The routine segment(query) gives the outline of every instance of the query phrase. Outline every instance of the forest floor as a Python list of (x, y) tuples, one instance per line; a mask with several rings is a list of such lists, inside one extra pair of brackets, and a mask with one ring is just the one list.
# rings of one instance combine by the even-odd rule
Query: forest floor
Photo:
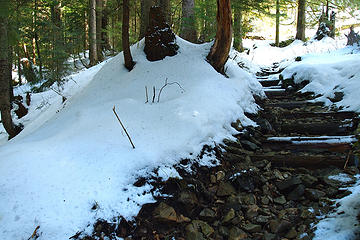
[[(70, 239), (90, 238), (101, 239), (126, 237), (150, 239), (181, 237), (192, 239), (252, 239), (302, 238), (356, 239), (359, 191), (359, 182), (356, 167), (356, 157), (349, 152), (360, 111), (358, 92), (360, 88), (359, 48), (344, 48), (344, 43), (331, 39), (305, 43), (296, 41), (286, 48), (273, 48), (265, 41), (245, 42), (250, 50), (242, 55), (233, 50), (226, 66), (227, 79), (218, 73), (204, 60), (212, 44), (195, 45), (178, 38), (179, 54), (157, 62), (147, 62), (143, 49), (143, 41), (131, 47), (137, 65), (130, 73), (124, 68), (122, 54), (92, 68), (73, 75), (63, 85), (42, 93), (31, 93), (31, 103), (28, 107), (25, 102), (28, 84), (17, 88), (15, 93), (23, 97), (23, 104), (29, 108), (29, 114), (15, 122), (24, 124), (25, 128), (21, 134), (9, 142), (0, 130), (0, 239)], [(112, 110), (114, 106), (137, 148), (132, 148)]]
[[(322, 102), (314, 101), (314, 94), (296, 92), (304, 86), (294, 84), (290, 87), (285, 80), (279, 80), (280, 72), (278, 65), (258, 72), (257, 76), (267, 96), (267, 99), (258, 99), (257, 103), (261, 106), (262, 112), (247, 115), (257, 123), (257, 127), (242, 127), (239, 120), (231, 125), (238, 131), (233, 140), (227, 139), (214, 148), (205, 145), (200, 157), (209, 154), (215, 155), (220, 164), (211, 168), (202, 166), (185, 159), (173, 166), (181, 176), (163, 181), (159, 178), (140, 178), (133, 184), (138, 188), (148, 183), (153, 186), (152, 193), (157, 196), (155, 203), (145, 204), (133, 222), (121, 217), (109, 222), (102, 219), (95, 223), (93, 234), (78, 239), (101, 239), (105, 237), (112, 239), (119, 237), (127, 239), (262, 239), (270, 240), (281, 239), (356, 239), (360, 237), (360, 233), (357, 229), (360, 223), (360, 202), (356, 200), (357, 196), (348, 189), (357, 182), (359, 170), (354, 164), (355, 157), (352, 153), (352, 144), (357, 141), (354, 135), (359, 122), (359, 115), (352, 111), (341, 111), (335, 108), (329, 110)], [(346, 196), (351, 203), (343, 204)], [(330, 99), (336, 103), (342, 99)]]

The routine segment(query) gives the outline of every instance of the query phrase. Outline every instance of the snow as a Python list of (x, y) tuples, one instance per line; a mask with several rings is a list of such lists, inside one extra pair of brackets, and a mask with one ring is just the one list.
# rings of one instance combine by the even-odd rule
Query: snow
[[(67, 239), (78, 231), (91, 232), (93, 223), (99, 218), (110, 219), (118, 214), (130, 219), (137, 214), (142, 204), (154, 201), (149, 191), (151, 186), (133, 187), (137, 177), (146, 176), (159, 167), (160, 178), (178, 177), (177, 173), (170, 166), (176, 163), (182, 158), (195, 158), (205, 144), (212, 145), (233, 134), (235, 130), (230, 127), (230, 122), (240, 119), (243, 125), (254, 124), (243, 112), (256, 112), (258, 108), (254, 101), (252, 93), (264, 96), (260, 85), (251, 74), (239, 68), (236, 61), (230, 60), (226, 66), (228, 79), (216, 72), (204, 59), (212, 44), (194, 45), (177, 38), (180, 47), (178, 55), (156, 62), (148, 62), (143, 52), (143, 41), (132, 47), (132, 53), (137, 65), (130, 73), (123, 66), (123, 56), (120, 54), (102, 64), (73, 76), (73, 81), (68, 81), (62, 92), (68, 100), (62, 105), (62, 97), (51, 91), (33, 95), (33, 101), (28, 115), (20, 121), (26, 126), (23, 132), (11, 141), (0, 146), (0, 239), (28, 239), (39, 224), (40, 239)], [(156, 87), (156, 100), (160, 89), (168, 78), (169, 82), (177, 82), (184, 90), (183, 92), (176, 84), (165, 87), (161, 94), (160, 102), (145, 103), (145, 87), (149, 88), (149, 95), (152, 99), (152, 87)], [(136, 148), (132, 148), (112, 111), (114, 105)], [(209, 155), (202, 160), (202, 164), (211, 164), (214, 158)], [(100, 207), (96, 210), (90, 210), (94, 204)]]
[(343, 143), (353, 143), (357, 141), (357, 140), (354, 135), (350, 136), (331, 136), (311, 137), (270, 137), (266, 140), (273, 141), (278, 141), (280, 142), (285, 141), (290, 142), (294, 144), (311, 144), (324, 143), (328, 144)]
[(359, 202), (360, 194), (360, 175), (357, 176), (358, 182), (352, 187), (347, 189), (353, 193), (341, 199), (337, 200), (335, 204), (339, 204), (341, 206), (336, 209), (336, 211), (330, 214), (320, 221), (316, 226), (315, 237), (312, 239), (317, 240), (327, 239), (330, 240), (346, 240), (359, 239), (360, 234), (359, 223), (357, 217), (359, 213), (360, 207), (360, 200)]

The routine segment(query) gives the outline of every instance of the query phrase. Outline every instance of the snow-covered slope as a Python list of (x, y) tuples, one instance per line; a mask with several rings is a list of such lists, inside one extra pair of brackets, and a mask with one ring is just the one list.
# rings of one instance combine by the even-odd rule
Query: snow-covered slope
[[(67, 239), (78, 231), (86, 228), (98, 218), (110, 218), (119, 214), (128, 217), (135, 215), (140, 208), (140, 204), (152, 201), (152, 196), (148, 194), (142, 195), (150, 186), (136, 188), (132, 184), (137, 176), (149, 173), (151, 169), (161, 165), (171, 165), (183, 157), (189, 157), (191, 153), (198, 154), (204, 144), (212, 144), (230, 136), (233, 131), (229, 124), (239, 117), (244, 125), (253, 123), (244, 116), (244, 111), (255, 112), (257, 108), (251, 93), (263, 94), (259, 83), (249, 74), (240, 69), (235, 62), (230, 60), (227, 65), (228, 79), (218, 73), (204, 60), (211, 44), (194, 45), (177, 38), (180, 49), (178, 55), (158, 62), (148, 62), (143, 52), (143, 41), (132, 47), (133, 56), (137, 63), (133, 71), (129, 72), (123, 67), (123, 57), (121, 53), (109, 61), (98, 72), (94, 70), (84, 78), (76, 81), (90, 81), (81, 92), (69, 98), (65, 105), (57, 112), (50, 108), (26, 126), (25, 130), (16, 138), (0, 147), (0, 238), (8, 240), (13, 239), (29, 239), (36, 226), (40, 226), (41, 239)], [(114, 105), (137, 148), (133, 150), (112, 111)], [(150, 102), (153, 96), (152, 89), (156, 89), (155, 103), (149, 103), (145, 103), (145, 87), (147, 87)], [(165, 81), (179, 83), (167, 86), (163, 89), (158, 103), (158, 94)], [(92, 211), (91, 207), (97, 202), (99, 210)], [(173, 174), (171, 170), (167, 174)]]

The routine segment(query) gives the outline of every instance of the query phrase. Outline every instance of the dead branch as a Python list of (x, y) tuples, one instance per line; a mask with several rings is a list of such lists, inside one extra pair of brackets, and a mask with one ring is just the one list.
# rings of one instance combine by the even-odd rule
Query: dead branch
[(148, 93), (147, 86), (145, 86), (146, 96), (146, 102), (144, 103), (148, 103), (149, 102), (148, 97)]
[(352, 153), (351, 149), (348, 153), (346, 161), (343, 169), (346, 169), (350, 158), (350, 156)]
[(155, 99), (156, 92), (155, 87), (154, 85), (153, 90), (153, 94), (152, 103), (154, 103)]
[(64, 103), (67, 99), (65, 96), (58, 91), (51, 87), (49, 88), (52, 90), (60, 96), (62, 97), (62, 103)]
[(37, 226), (34, 231), (32, 235), (28, 238), (28, 240), (35, 239), (36, 235), (37, 237), (37, 232), (40, 227), (41, 226)]
[(159, 92), (157, 101), (159, 104), (160, 98), (160, 96), (163, 89), (167, 86), (176, 84), (183, 92), (185, 91), (178, 82), (174, 82), (168, 83), (167, 80), (168, 82), (168, 78), (166, 78), (165, 83), (161, 88)]
[(113, 111), (119, 122), (121, 126), (125, 132), (133, 148), (134, 150), (135, 148), (135, 147), (126, 129), (120, 119), (117, 113), (116, 112), (115, 106), (114, 104)]

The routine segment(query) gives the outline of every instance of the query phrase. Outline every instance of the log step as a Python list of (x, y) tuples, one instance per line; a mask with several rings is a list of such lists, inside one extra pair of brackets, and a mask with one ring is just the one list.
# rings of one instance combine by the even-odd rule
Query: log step
[(269, 99), (289, 98), (293, 96), (289, 96), (289, 95), (286, 91), (285, 89), (267, 89), (264, 91), (266, 95)]
[(300, 101), (286, 102), (288, 101), (284, 102), (268, 103), (266, 103), (264, 107), (268, 108), (272, 108), (277, 107), (286, 109), (290, 110), (292, 109), (305, 107), (314, 106), (321, 106), (325, 105), (321, 102), (316, 102)]
[(317, 155), (287, 154), (281, 154), (283, 155), (278, 154), (274, 155), (275, 154), (255, 154), (249, 157), (254, 161), (269, 160), (274, 166), (285, 167), (294, 167), (317, 168), (322, 168), (327, 167), (331, 165), (339, 167), (344, 167), (346, 161), (349, 157), (349, 161), (348, 165), (353, 165), (354, 160), (354, 156), (350, 154), (351, 155), (346, 154), (336, 155)]
[(299, 152), (308, 151), (317, 153), (326, 151), (331, 152), (349, 152), (352, 148), (352, 144), (357, 141), (354, 135), (348, 136), (333, 136), (311, 137), (272, 137), (263, 142), (262, 145), (265, 148), (271, 149), (273, 151), (278, 151), (289, 150), (293, 152)]
[(342, 120), (347, 119), (354, 119), (359, 117), (359, 115), (357, 113), (348, 111), (346, 112), (307, 112), (303, 111), (299, 112), (290, 112), (286, 111), (281, 114), (281, 117), (284, 119), (292, 119), (311, 118), (329, 118)]
[(353, 124), (346, 124), (339, 122), (323, 122), (303, 123), (296, 122), (292, 123), (282, 123), (278, 128), (282, 134), (290, 134), (295, 133), (307, 135), (340, 135), (342, 136), (351, 134), (358, 127)]
[(281, 80), (261, 80), (259, 81), (260, 83), (263, 87), (278, 86), (280, 81)]

